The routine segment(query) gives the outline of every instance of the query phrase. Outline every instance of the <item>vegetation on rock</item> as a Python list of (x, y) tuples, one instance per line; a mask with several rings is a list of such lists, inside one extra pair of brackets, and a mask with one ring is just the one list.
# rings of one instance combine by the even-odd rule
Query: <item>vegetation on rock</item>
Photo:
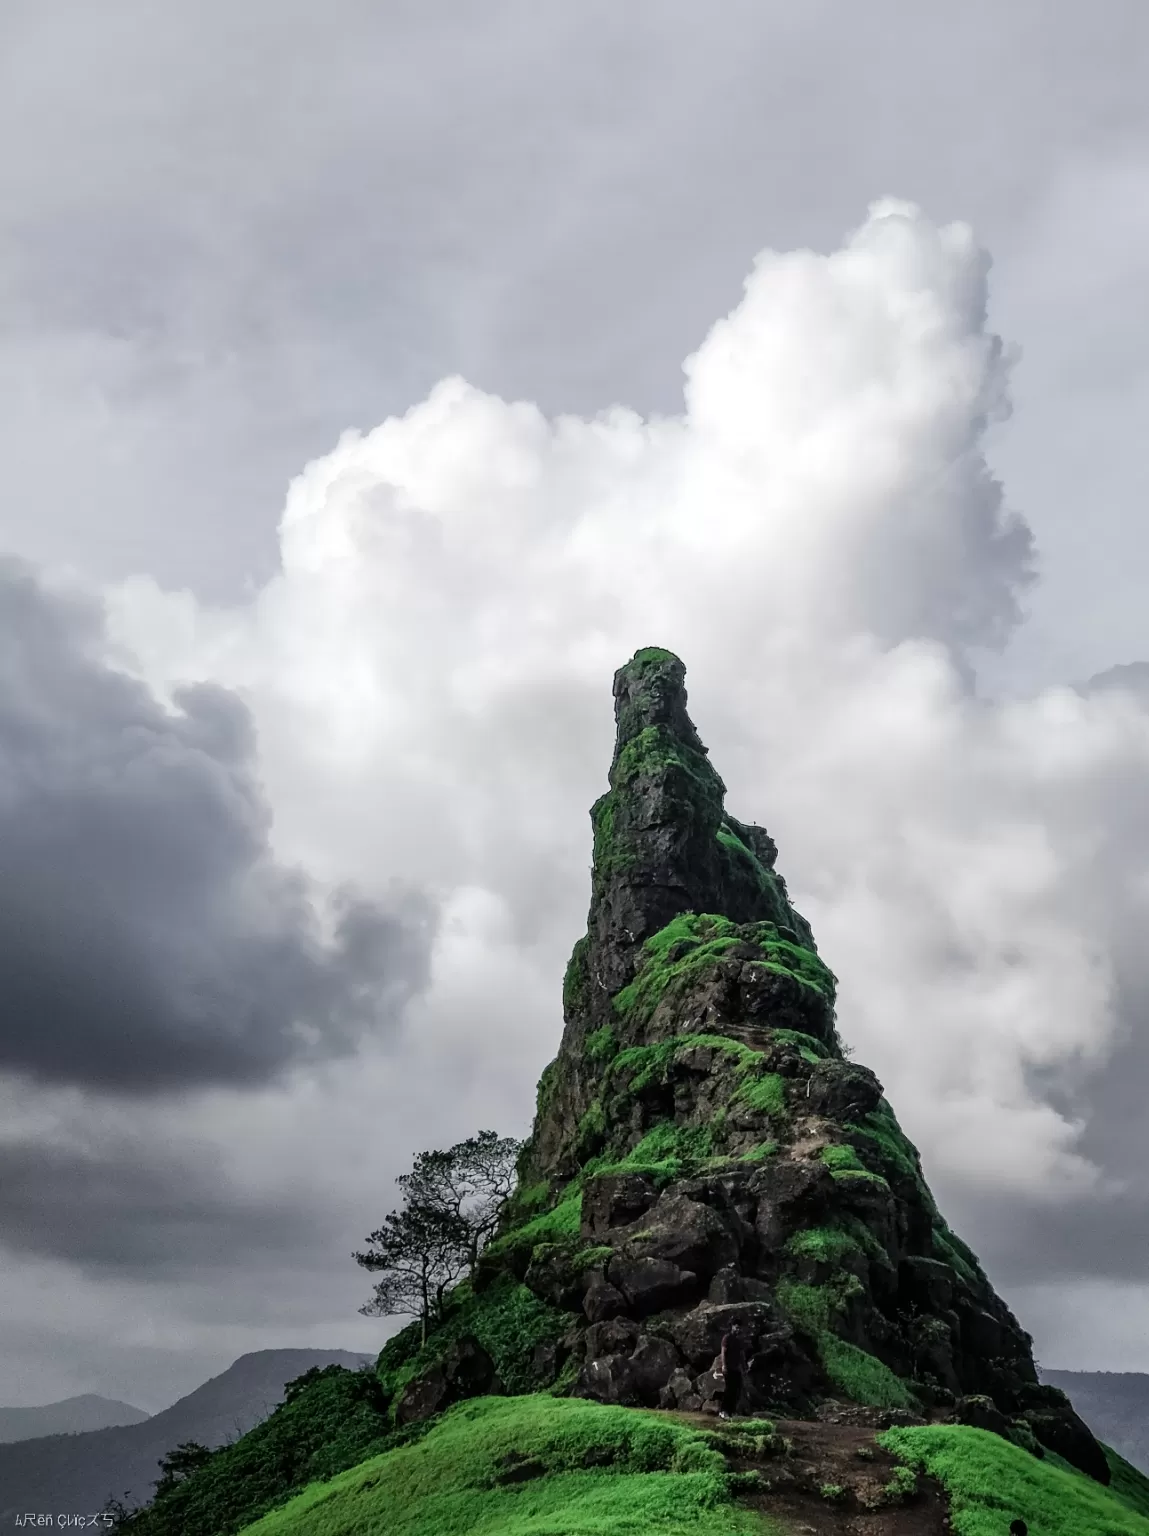
[[(863, 1493), (867, 1510), (916, 1499), (931, 1476), (948, 1490), (957, 1536), (986, 1536), (1008, 1503), (1045, 1532), (1149, 1536), (1149, 1485), (1099, 1445), (1058, 1389), (1038, 1383), (1029, 1338), (934, 1204), (920, 1162), (873, 1073), (850, 1060), (836, 1030), (836, 983), (776, 869), (777, 849), (764, 828), (736, 821), (724, 807), (725, 789), (687, 713), (682, 662), (652, 647), (615, 674), (617, 738), (607, 792), (592, 808), (594, 859), (587, 933), (575, 944), (563, 983), (564, 1031), (557, 1057), (540, 1078), (534, 1127), (522, 1149), (488, 1134), (417, 1162), (404, 1209), (429, 1211), (455, 1248), (432, 1284), (418, 1265), (380, 1308), (394, 1312), (404, 1295), (417, 1320), (386, 1344), (368, 1385), (349, 1374), (331, 1411), (331, 1445), (282, 1456), (270, 1481), (243, 1461), (260, 1443), (247, 1436), (164, 1493), (168, 1515), (134, 1517), (148, 1536), (180, 1531), (225, 1536), (315, 1479), (363, 1462), (268, 1514), (252, 1530), (301, 1536), (385, 1525), (389, 1532), (707, 1533), (765, 1529), (737, 1500), (768, 1511), (774, 1474), (756, 1462), (788, 1455), (789, 1439), (770, 1422), (840, 1415), (890, 1432), (858, 1450), (855, 1471), (878, 1455), (885, 1479)], [(450, 1171), (478, 1145), (500, 1149), (500, 1181), (452, 1203)], [(721, 1403), (765, 1427), (729, 1426), (716, 1438), (649, 1409), (716, 1413)], [(862, 1499), (839, 1464), (806, 1491), (837, 1505)], [(389, 1274), (408, 1237), (399, 1211), (375, 1236)], [(333, 1387), (316, 1377), (260, 1429), (307, 1409)], [(224, 1500), (217, 1488), (226, 1474), (249, 1479), (247, 1492)]]

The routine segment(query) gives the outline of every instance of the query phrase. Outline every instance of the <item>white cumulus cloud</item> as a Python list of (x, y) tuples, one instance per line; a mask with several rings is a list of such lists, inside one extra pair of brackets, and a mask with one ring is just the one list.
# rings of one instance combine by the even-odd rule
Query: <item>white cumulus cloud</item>
[[(780, 867), (840, 981), (840, 1031), (875, 1070), (943, 1190), (1045, 1203), (1114, 1195), (1123, 1175), (1085, 1147), (1096, 1087), (1132, 1037), (1149, 979), (1141, 944), (1149, 885), (1149, 825), (1141, 807), (1149, 764), (1149, 714), (1130, 690), (1084, 695), (1065, 688), (1004, 702), (978, 695), (978, 655), (1009, 638), (1036, 570), (1031, 536), (985, 465), (986, 432), (1008, 416), (1009, 352), (987, 326), (988, 259), (964, 224), (936, 227), (913, 205), (884, 200), (838, 251), (761, 254), (738, 303), (688, 359), (682, 414), (648, 421), (617, 404), (593, 419), (556, 418), (446, 378), (423, 401), (365, 434), (350, 432), (291, 484), (281, 524), (281, 571), (244, 606), (212, 609), (141, 576), (108, 593), (114, 634), (155, 689), (207, 678), (238, 690), (254, 713), (278, 852), (325, 878), (376, 888), (396, 876), (432, 887), (445, 905), (430, 991), (411, 1007), (405, 1043), (369, 1065), (408, 1108), (464, 1135), (498, 1112), (526, 1124), (535, 1076), (559, 1042), (561, 967), (585, 920), (590, 802), (603, 790), (612, 740), (610, 674), (641, 644), (668, 645), (686, 661), (692, 713), (740, 817), (765, 822), (780, 845)], [(385, 1183), (414, 1150), (374, 1127), (363, 1150)]]

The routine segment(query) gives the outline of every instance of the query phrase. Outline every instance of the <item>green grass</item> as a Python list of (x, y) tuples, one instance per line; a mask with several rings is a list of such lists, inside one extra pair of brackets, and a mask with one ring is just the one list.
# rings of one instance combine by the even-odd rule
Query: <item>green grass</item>
[(1135, 1468), (1110, 1447), (1101, 1444), (1111, 1471), (1110, 1491), (1138, 1513), (1149, 1519), (1149, 1479)]
[(832, 1053), (827, 1045), (815, 1037), (800, 1031), (776, 1027), (772, 1032), (772, 1038), (777, 1041), (794, 1045), (807, 1063), (812, 1064), (831, 1057)]
[(619, 1044), (612, 1028), (607, 1024), (587, 1036), (585, 1047), (587, 1058), (597, 1063), (610, 1061), (618, 1052)]
[(818, 1286), (783, 1280), (777, 1291), (778, 1301), (793, 1323), (804, 1329), (816, 1342), (823, 1367), (834, 1386), (850, 1400), (874, 1407), (915, 1407), (915, 1400), (907, 1385), (873, 1355), (837, 1337), (833, 1330), (833, 1318), (859, 1284), (855, 1276), (840, 1275), (834, 1283)]
[(759, 950), (759, 963), (767, 969), (791, 978), (832, 1006), (836, 987), (835, 977), (815, 953), (782, 937), (776, 924), (764, 922), (739, 925), (720, 915), (687, 913), (677, 917), (643, 944), (641, 967), (634, 981), (614, 997), (615, 1012), (642, 1020), (648, 1019), (672, 985), (680, 988), (699, 978), (736, 944), (750, 944)]
[(860, 1122), (846, 1127), (849, 1131), (864, 1138), (867, 1145), (872, 1147), (885, 1172), (892, 1171), (919, 1184), (924, 1183), (917, 1149), (903, 1133), (890, 1107), (882, 1100), (877, 1109), (869, 1113)]
[(490, 1355), (503, 1386), (509, 1392), (529, 1392), (540, 1384), (532, 1371), (532, 1355), (537, 1344), (556, 1339), (570, 1326), (570, 1314), (551, 1308), (507, 1273), (476, 1295), (466, 1281), (453, 1292), (444, 1321), (432, 1332), (425, 1347), (420, 1347), (417, 1324), (388, 1342), (377, 1361), (376, 1372), (387, 1394), (397, 1398), (409, 1381), (436, 1365), (453, 1342), (462, 1335), (473, 1335)]
[(517, 1245), (523, 1242), (534, 1244), (555, 1240), (579, 1231), (581, 1224), (581, 1191), (577, 1190), (569, 1194), (552, 1209), (542, 1213), (525, 1224), (489, 1245), (487, 1252), (492, 1252), (513, 1241)]
[(747, 1075), (735, 1097), (755, 1109), (781, 1122), (788, 1119), (784, 1080), (779, 1074), (763, 1072), (754, 1076)]
[(803, 1229), (793, 1234), (785, 1244), (785, 1252), (796, 1257), (806, 1258), (839, 1267), (843, 1258), (860, 1250), (861, 1245), (853, 1233), (838, 1227), (820, 1227)]
[(627, 1099), (639, 1095), (652, 1085), (666, 1085), (672, 1068), (680, 1056), (695, 1048), (710, 1048), (720, 1053), (732, 1069), (731, 1099), (740, 1101), (783, 1122), (788, 1119), (784, 1081), (779, 1074), (768, 1072), (766, 1055), (726, 1036), (703, 1034), (673, 1036), (648, 1046), (629, 1047), (615, 1055), (607, 1067), (603, 1091), (610, 1109), (612, 1093)]
[(202, 1466), (147, 1506), (131, 1514), (116, 1527), (135, 1536), (229, 1536), (310, 1483), (350, 1469), (386, 1447), (419, 1434), (419, 1429), (394, 1434), (389, 1426), (385, 1391), (373, 1371), (350, 1371), (334, 1366), (308, 1372), (285, 1387), (285, 1401), (264, 1420), (233, 1444), (216, 1449)]
[(657, 1185), (663, 1185), (712, 1160), (713, 1148), (713, 1129), (709, 1126), (680, 1126), (672, 1121), (664, 1121), (653, 1127), (623, 1159), (613, 1160), (605, 1156), (591, 1160), (585, 1167), (585, 1174), (638, 1173), (652, 1177)]
[(247, 1528), (249, 1536), (477, 1536), (737, 1536), (766, 1536), (770, 1526), (734, 1504), (723, 1459), (700, 1432), (652, 1414), (567, 1399), (535, 1396), (515, 1399), (483, 1399), (463, 1404), (444, 1416), (418, 1444), (380, 1455), (327, 1483), (314, 1486)]
[[(954, 1536), (1003, 1536), (1014, 1517), (1026, 1520), (1032, 1536), (1149, 1536), (1149, 1520), (1117, 1485), (1107, 1489), (1048, 1455), (1043, 1461), (994, 1434), (967, 1426), (923, 1426), (890, 1430), (878, 1437), (879, 1443), (910, 1466), (936, 1477), (948, 1492)], [(1130, 1467), (1123, 1483), (1143, 1500), (1149, 1485)]]

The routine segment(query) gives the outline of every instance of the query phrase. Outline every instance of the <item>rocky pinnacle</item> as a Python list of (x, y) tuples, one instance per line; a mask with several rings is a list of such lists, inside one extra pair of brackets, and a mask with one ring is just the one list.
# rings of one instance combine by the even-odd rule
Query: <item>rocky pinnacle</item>
[(1105, 1456), (1061, 1392), (1038, 1382), (1029, 1337), (936, 1207), (919, 1160), (873, 1072), (846, 1057), (836, 1027), (836, 983), (776, 869), (777, 849), (764, 827), (737, 821), (725, 808), (725, 788), (688, 714), (683, 663), (667, 650), (643, 649), (614, 676), (616, 738), (607, 791), (591, 809), (594, 849), (588, 932), (575, 944), (564, 982), (564, 1030), (559, 1052), (540, 1080), (536, 1120), (499, 1236), (481, 1257), (474, 1284), (479, 1297), (514, 1283), (553, 1310), (556, 1339), (538, 1354), (537, 1381), (612, 1403), (716, 1412), (734, 1390), (719, 1369), (723, 1345), (745, 1359), (737, 1412), (867, 1415), (887, 1423), (948, 1419), (992, 1430), (1039, 1456), (1047, 1446), (1103, 1483), (1110, 1478)]

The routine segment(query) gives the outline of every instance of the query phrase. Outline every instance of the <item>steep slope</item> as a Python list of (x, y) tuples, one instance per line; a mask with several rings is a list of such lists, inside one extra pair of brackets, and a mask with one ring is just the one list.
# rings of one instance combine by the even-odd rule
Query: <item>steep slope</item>
[(100, 1429), (141, 1423), (149, 1417), (147, 1413), (131, 1405), (94, 1394), (83, 1394), (53, 1403), (28, 1407), (0, 1408), (0, 1443), (7, 1443), (39, 1437), (81, 1433)]
[[(537, 1117), (504, 1233), (485, 1254), (476, 1291), (512, 1276), (569, 1324), (537, 1362), (540, 1375), (565, 1373), (576, 1393), (608, 1402), (690, 1410), (716, 1406), (715, 1360), (723, 1337), (737, 1324), (749, 1348), (742, 1410), (808, 1413), (833, 1397), (914, 1413), (939, 1412), (1057, 1452), (1102, 1483), (1110, 1476), (1102, 1450), (1058, 1389), (1038, 1383), (1029, 1340), (966, 1246), (950, 1231), (930, 1195), (918, 1158), (872, 1072), (845, 1059), (835, 1025), (835, 981), (776, 869), (776, 847), (764, 828), (736, 821), (724, 808), (725, 789), (687, 713), (683, 663), (667, 651), (641, 650), (615, 677), (616, 744), (606, 794), (593, 806), (594, 860), (588, 933), (575, 947), (565, 980), (562, 1046), (540, 1085)], [(450, 1383), (414, 1380), (396, 1410), (408, 1418), (450, 1399)]]
[(20, 1513), (95, 1514), (112, 1494), (130, 1504), (148, 1500), (159, 1475), (158, 1461), (179, 1444), (191, 1440), (213, 1447), (244, 1433), (267, 1416), (282, 1398), (285, 1384), (312, 1367), (333, 1364), (357, 1367), (369, 1358), (342, 1350), (276, 1349), (251, 1352), (162, 1412), (137, 1424), (27, 1440), (0, 1447), (0, 1531), (13, 1529)]
[(1096, 1436), (1111, 1446), (1142, 1473), (1149, 1473), (1149, 1374), (1133, 1373), (1062, 1371), (1040, 1368), (1042, 1380), (1064, 1391), (1077, 1411)]

